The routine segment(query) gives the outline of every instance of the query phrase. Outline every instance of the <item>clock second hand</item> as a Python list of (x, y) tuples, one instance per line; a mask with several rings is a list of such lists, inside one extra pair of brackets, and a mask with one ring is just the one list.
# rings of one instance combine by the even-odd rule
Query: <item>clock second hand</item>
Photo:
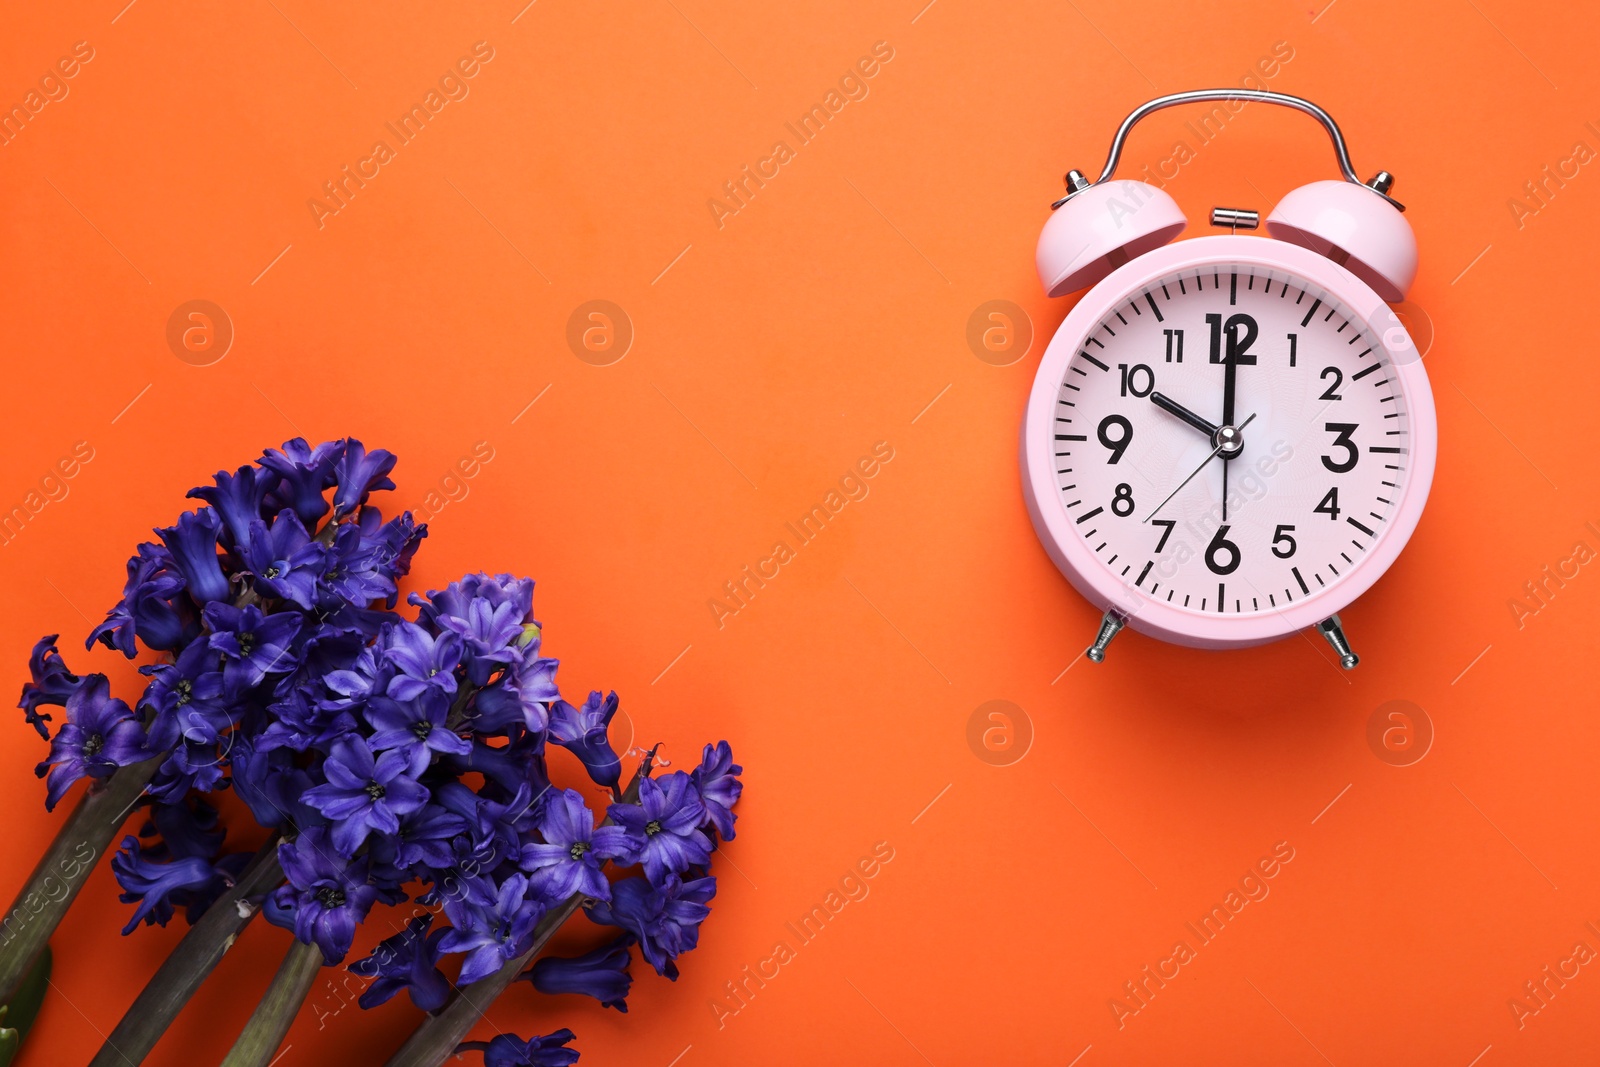
[(1228, 475), (1230, 464), (1225, 458), (1222, 473), (1222, 520), (1225, 524), (1227, 520), (1228, 500)]
[[(1183, 488), (1209, 464), (1223, 449), (1225, 443), (1219, 442), (1197, 468), (1154, 509), (1143, 521), (1147, 523)], [(1239, 433), (1256, 417), (1253, 413), (1236, 429)]]

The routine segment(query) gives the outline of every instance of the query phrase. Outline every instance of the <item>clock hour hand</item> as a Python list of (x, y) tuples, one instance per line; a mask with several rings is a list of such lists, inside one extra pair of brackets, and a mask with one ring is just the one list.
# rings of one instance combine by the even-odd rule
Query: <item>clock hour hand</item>
[(1159, 392), (1152, 392), (1149, 397), (1153, 403), (1182, 421), (1214, 440), (1219, 427), (1163, 394)]
[(1232, 338), (1231, 333), (1228, 338), (1228, 350), (1224, 358), (1224, 379), (1222, 425), (1232, 425), (1234, 416), (1237, 376), (1237, 367), (1236, 356), (1232, 349)]

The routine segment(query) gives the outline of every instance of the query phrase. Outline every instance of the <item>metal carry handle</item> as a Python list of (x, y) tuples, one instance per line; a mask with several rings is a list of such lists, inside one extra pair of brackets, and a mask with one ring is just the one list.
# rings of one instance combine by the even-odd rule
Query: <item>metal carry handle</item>
[(1100, 176), (1091, 184), (1077, 170), (1070, 171), (1067, 177), (1067, 195), (1051, 206), (1058, 207), (1078, 192), (1111, 179), (1119, 163), (1125, 141), (1134, 126), (1144, 117), (1167, 108), (1188, 103), (1236, 100), (1280, 105), (1310, 115), (1322, 125), (1332, 141), (1343, 180), (1371, 189), (1398, 209), (1404, 212), (1404, 206), (1387, 195), (1394, 176), (1382, 170), (1369, 182), (1361, 182), (1351, 163), (1345, 140), (1337, 124), (1329, 114), (1311, 101), (1291, 95), (1262, 90), (1238, 89), (1212, 89), (1182, 92), (1158, 97), (1138, 107), (1126, 117), (1114, 135), (1106, 162)]

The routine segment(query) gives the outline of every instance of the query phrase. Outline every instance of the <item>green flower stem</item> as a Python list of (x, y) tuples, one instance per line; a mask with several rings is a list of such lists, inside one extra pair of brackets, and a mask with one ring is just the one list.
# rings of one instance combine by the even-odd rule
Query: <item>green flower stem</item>
[(91, 783), (41, 858), (7, 913), (0, 921), (0, 1004), (9, 1003), (100, 859), (104, 856), (135, 802), (141, 796), (166, 755), (121, 768), (104, 780)]
[(238, 937), (260, 910), (255, 900), (276, 887), (284, 878), (278, 855), (279, 834), (275, 832), (268, 838), (234, 886), (210, 906), (169, 955), (121, 1019), (91, 1063), (89, 1067), (131, 1067), (141, 1063)]
[(292, 943), (271, 983), (221, 1067), (266, 1067), (275, 1055), (323, 965), (323, 957), (320, 947), (296, 940)]
[(53, 960), (48, 944), (37, 957), (31, 970), (9, 1004), (0, 1006), (0, 1067), (8, 1067), (16, 1056), (36, 1017), (47, 991)]
[[(525, 953), (503, 965), (496, 973), (464, 987), (457, 987), (451, 998), (439, 1012), (425, 1017), (404, 1044), (387, 1063), (385, 1067), (439, 1067), (452, 1057), (458, 1044), (464, 1039), (494, 1001), (540, 953), (557, 930), (576, 914), (587, 899), (583, 893), (576, 893), (545, 915), (535, 927), (531, 946)], [(650, 773), (656, 749), (652, 748), (644, 757), (621, 800), (625, 803), (637, 803), (640, 781)], [(611, 824), (609, 816), (601, 825)]]
[(580, 909), (586, 898), (580, 893), (572, 896), (546, 915), (535, 928), (532, 945), (528, 951), (503, 965), (497, 972), (466, 987), (458, 987), (451, 999), (438, 1014), (427, 1016), (389, 1061), (385, 1067), (438, 1067), (446, 1062), (493, 1002), (543, 949), (555, 932)]

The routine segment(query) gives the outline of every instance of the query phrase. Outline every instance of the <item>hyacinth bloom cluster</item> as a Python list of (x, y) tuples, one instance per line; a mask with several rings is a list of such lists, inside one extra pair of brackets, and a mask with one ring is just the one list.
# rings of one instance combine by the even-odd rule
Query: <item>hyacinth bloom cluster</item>
[[(191, 923), (238, 878), (250, 853), (229, 850), (209, 793), (231, 788), (259, 823), (281, 835), (276, 855), (286, 880), (263, 901), (265, 917), (319, 948), (327, 965), (342, 962), (372, 906), (413, 900), (420, 911), (403, 929), (349, 969), (373, 980), (360, 1001), (369, 1008), (405, 991), (421, 1010), (437, 1012), (454, 991), (495, 973), (530, 950), (539, 921), (565, 901), (580, 899), (594, 922), (618, 928), (609, 944), (572, 960), (545, 959), (523, 974), (541, 993), (582, 993), (625, 1012), (632, 946), (658, 973), (676, 979), (676, 957), (694, 947), (717, 885), (708, 868), (718, 841), (732, 838), (741, 772), (726, 742), (708, 746), (694, 769), (650, 776), (648, 757), (630, 793), (621, 791), (621, 760), (607, 736), (618, 698), (594, 692), (578, 706), (562, 699), (532, 611), (532, 580), (477, 573), (408, 601), (415, 617), (397, 612), (398, 586), (427, 530), (407, 513), (385, 520), (368, 496), (390, 487), (395, 456), (351, 439), (312, 446), (299, 438), (189, 494), (203, 502), (130, 558), (123, 597), (89, 637), (130, 657), (155, 652), (145, 690), (131, 706), (112, 695), (105, 675), (69, 673), (51, 636), (36, 645), (20, 707), (52, 748), (39, 768), (52, 809), (78, 778), (103, 779), (124, 766), (160, 760), (145, 798), (149, 819), (112, 860), (125, 902), (136, 906), (125, 933), (142, 923), (165, 924), (181, 907)], [(566, 1031), (527, 1042), (505, 1036), (480, 1047), (487, 1063), (571, 1063), (577, 1058)], [(597, 813), (578, 791), (551, 785), (546, 747), (565, 748), (613, 802)], [(47, 706), (66, 711), (52, 738)], [(612, 881), (606, 865), (636, 870)]]
[[(47, 779), (46, 807), (52, 809), (79, 778), (105, 779), (122, 767), (159, 759), (146, 799), (151, 814), (139, 838), (129, 837), (113, 863), (127, 902), (137, 903), (133, 922), (165, 923), (180, 905), (192, 921), (236, 877), (248, 854), (225, 852), (215, 810), (200, 797), (228, 785), (233, 742), (268, 727), (284, 683), (376, 638), (398, 598), (398, 586), (425, 531), (406, 513), (387, 521), (367, 501), (372, 492), (390, 488), (395, 456), (348, 439), (312, 447), (297, 439), (189, 494), (204, 503), (139, 547), (129, 561), (122, 599), (88, 637), (131, 658), (152, 652), (160, 659), (139, 669), (150, 681), (132, 706), (113, 694), (105, 674), (76, 675), (68, 669), (51, 635), (36, 644), (21, 702), (26, 718), (52, 746), (36, 772)], [(63, 707), (66, 719), (51, 737), (47, 707)]]

